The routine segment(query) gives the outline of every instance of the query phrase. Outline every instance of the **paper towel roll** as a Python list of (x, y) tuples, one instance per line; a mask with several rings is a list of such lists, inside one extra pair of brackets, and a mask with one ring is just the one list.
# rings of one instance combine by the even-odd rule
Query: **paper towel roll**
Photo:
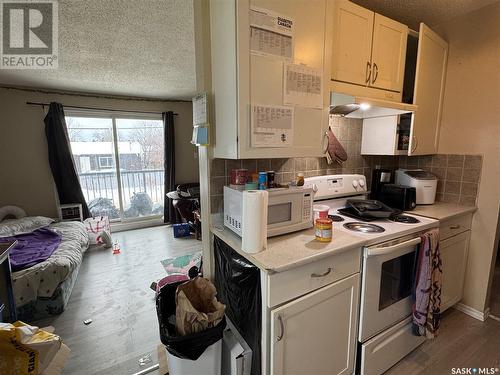
[(242, 250), (248, 253), (256, 253), (264, 250), (267, 246), (267, 226), (268, 204), (268, 192), (265, 190), (248, 190), (243, 192), (242, 221)]

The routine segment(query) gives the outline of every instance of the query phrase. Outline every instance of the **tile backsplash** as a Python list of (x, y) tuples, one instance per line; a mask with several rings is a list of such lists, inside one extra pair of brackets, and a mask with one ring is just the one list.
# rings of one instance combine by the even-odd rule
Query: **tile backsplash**
[(329, 165), (324, 157), (319, 158), (255, 159), (234, 160), (228, 159), (212, 159), (211, 166), (210, 188), (211, 194), (211, 207), (212, 213), (218, 213), (223, 211), (223, 186), (229, 184), (231, 170), (241, 168), (249, 169), (249, 174), (253, 172), (274, 170), (276, 183), (286, 183), (295, 179), (297, 173), (302, 172), (306, 177), (311, 176), (331, 174), (362, 174), (366, 176), (368, 188), (370, 187), (372, 169), (378, 166), (389, 169), (406, 168), (421, 168), (435, 174), (438, 178), (438, 188), (435, 200), (475, 206), (481, 173), (482, 161), (482, 155), (465, 155), (445, 154), (418, 156), (375, 156), (361, 155), (362, 120), (333, 117), (330, 122), (333, 132), (346, 151), (348, 160), (341, 165), (336, 163)]

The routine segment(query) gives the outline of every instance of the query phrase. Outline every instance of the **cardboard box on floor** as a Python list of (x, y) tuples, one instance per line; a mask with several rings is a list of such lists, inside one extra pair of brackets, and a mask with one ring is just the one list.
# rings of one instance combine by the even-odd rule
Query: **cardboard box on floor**
[[(63, 369), (69, 357), (70, 353), (70, 349), (63, 343), (62, 343), (60, 348), (52, 360), (49, 364), (41, 374), (42, 375), (61, 375)], [(54, 333), (55, 330), (53, 326), (49, 326), (41, 329), (51, 333)]]
[(70, 350), (63, 342), (59, 350), (50, 363), (46, 368), (40, 375), (61, 375), (64, 367), (69, 357), (70, 353)]

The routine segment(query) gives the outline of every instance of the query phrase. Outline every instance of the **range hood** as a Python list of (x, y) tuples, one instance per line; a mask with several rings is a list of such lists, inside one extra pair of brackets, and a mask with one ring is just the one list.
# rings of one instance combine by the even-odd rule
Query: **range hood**
[(349, 118), (355, 118), (360, 119), (399, 115), (414, 112), (417, 110), (417, 106), (409, 104), (377, 99), (353, 96), (339, 93), (331, 92), (330, 105), (330, 114), (337, 115)]

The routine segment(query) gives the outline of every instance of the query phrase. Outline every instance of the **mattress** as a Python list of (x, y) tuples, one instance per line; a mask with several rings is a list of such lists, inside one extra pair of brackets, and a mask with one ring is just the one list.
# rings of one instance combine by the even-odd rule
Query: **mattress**
[(89, 237), (82, 222), (55, 222), (51, 219), (43, 217), (27, 217), (22, 219), (8, 220), (0, 223), (0, 237), (14, 236), (18, 234), (27, 233), (39, 228), (47, 227), (61, 235), (62, 238), (59, 246), (48, 259), (29, 268), (12, 273), (13, 286), (16, 305), (18, 308), (41, 297), (51, 297), (59, 285), (63, 282), (71, 275), (74, 270), (77, 270), (82, 262), (83, 255), (89, 245)]

